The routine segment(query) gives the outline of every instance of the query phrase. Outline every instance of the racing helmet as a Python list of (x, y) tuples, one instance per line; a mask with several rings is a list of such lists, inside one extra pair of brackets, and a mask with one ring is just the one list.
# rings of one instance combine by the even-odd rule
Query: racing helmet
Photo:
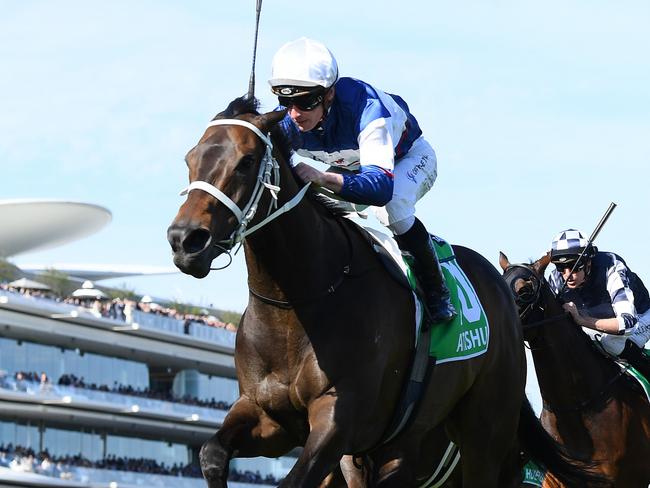
[(280, 97), (290, 98), (323, 93), (335, 84), (338, 78), (338, 67), (335, 58), (326, 46), (320, 42), (304, 37), (285, 43), (273, 57), (271, 78), (269, 83), (274, 94)]
[(581, 262), (585, 263), (595, 255), (597, 249), (591, 245), (581, 232), (575, 229), (567, 229), (556, 235), (551, 244), (551, 249), (550, 254), (552, 263), (558, 265), (565, 265), (569, 263), (573, 264), (582, 256)]

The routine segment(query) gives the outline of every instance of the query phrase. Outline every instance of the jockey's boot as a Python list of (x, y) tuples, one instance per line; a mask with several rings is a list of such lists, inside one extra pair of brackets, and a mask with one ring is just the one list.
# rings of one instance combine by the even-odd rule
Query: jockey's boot
[(642, 374), (650, 382), (650, 359), (636, 343), (628, 339), (625, 343), (625, 346), (619, 357), (626, 360), (629, 364)]
[(395, 237), (401, 250), (410, 253), (413, 258), (413, 270), (423, 290), (425, 303), (429, 313), (429, 317), (433, 323), (446, 322), (452, 320), (456, 315), (456, 311), (450, 300), (450, 293), (446, 285), (430, 236), (421, 221), (415, 218), (415, 222), (407, 232)]

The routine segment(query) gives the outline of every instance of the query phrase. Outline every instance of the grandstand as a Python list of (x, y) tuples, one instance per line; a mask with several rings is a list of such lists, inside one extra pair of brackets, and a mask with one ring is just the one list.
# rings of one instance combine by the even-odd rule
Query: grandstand
[[(38, 281), (38, 275), (24, 273), (31, 281), (13, 279), (22, 271), (12, 266), (12, 277), (0, 277), (0, 486), (126, 488), (137, 487), (205, 488), (198, 465), (198, 451), (202, 443), (214, 434), (224, 418), (228, 407), (237, 397), (234, 363), (234, 326), (213, 315), (184, 314), (153, 302), (149, 297), (105, 299), (92, 285), (79, 289), (96, 291), (70, 298), (58, 296)], [(231, 462), (230, 486), (241, 488), (275, 486), (291, 467), (295, 459), (289, 457), (277, 459), (236, 459)], [(13, 242), (3, 242), (5, 249), (20, 250)]]

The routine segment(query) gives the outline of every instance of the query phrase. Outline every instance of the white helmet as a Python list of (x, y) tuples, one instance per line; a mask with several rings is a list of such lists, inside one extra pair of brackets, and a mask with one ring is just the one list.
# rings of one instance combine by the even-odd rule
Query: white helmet
[[(275, 54), (272, 63), (272, 73), (269, 82), (273, 90), (277, 95), (296, 96), (310, 91), (314, 88), (319, 87), (326, 89), (330, 88), (338, 80), (338, 67), (335, 58), (325, 45), (320, 42), (304, 37), (284, 44)], [(296, 87), (303, 87), (307, 90), (297, 90)]]

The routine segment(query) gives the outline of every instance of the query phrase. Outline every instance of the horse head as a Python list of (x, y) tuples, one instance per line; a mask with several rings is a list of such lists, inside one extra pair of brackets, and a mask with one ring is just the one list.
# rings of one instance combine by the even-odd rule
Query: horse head
[(544, 273), (550, 261), (550, 255), (546, 254), (533, 263), (527, 264), (511, 264), (505, 254), (500, 251), (499, 263), (503, 271), (503, 277), (511, 291), (514, 299), (518, 307), (520, 316), (523, 320), (535, 309), (539, 309), (542, 296), (542, 292), (545, 284)]
[(231, 102), (227, 109), (216, 116), (208, 126), (197, 144), (187, 154), (185, 158), (189, 171), (190, 185), (181, 193), (188, 195), (167, 231), (168, 240), (172, 248), (174, 263), (181, 271), (201, 279), (209, 273), (212, 261), (222, 253), (229, 253), (232, 247), (243, 239), (247, 226), (256, 219), (257, 205), (269, 207), (276, 195), (270, 196), (263, 190), (278, 191), (279, 175), (275, 152), (268, 134), (285, 115), (285, 111), (274, 111), (264, 114), (257, 113), (257, 100), (250, 98), (241, 97)]

